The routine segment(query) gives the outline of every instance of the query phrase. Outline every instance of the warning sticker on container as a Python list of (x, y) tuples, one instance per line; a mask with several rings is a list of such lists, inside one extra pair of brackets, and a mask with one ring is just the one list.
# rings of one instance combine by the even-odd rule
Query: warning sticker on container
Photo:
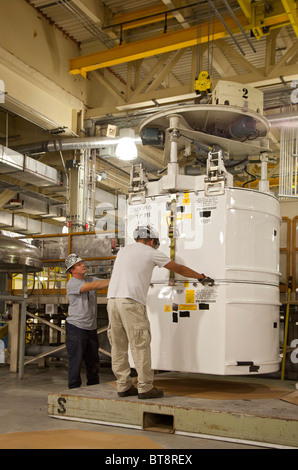
[(205, 210), (209, 210), (216, 209), (218, 205), (218, 197), (216, 196), (213, 196), (209, 197), (198, 197), (195, 204), (196, 206), (196, 210), (200, 211)]
[(208, 287), (209, 288), (204, 288), (200, 290), (196, 291), (196, 301), (199, 302), (203, 301), (208, 302), (215, 302), (217, 297), (217, 289), (212, 288)]
[(179, 310), (197, 310), (197, 305), (181, 304), (179, 304)]
[(195, 290), (186, 290), (186, 300), (185, 298), (186, 303), (194, 303), (195, 301)]
[(183, 204), (189, 204), (190, 202), (190, 197), (188, 192), (186, 193), (184, 193), (183, 202)]
[(176, 220), (185, 220), (192, 219), (192, 215), (191, 213), (189, 214), (180, 214), (176, 216)]

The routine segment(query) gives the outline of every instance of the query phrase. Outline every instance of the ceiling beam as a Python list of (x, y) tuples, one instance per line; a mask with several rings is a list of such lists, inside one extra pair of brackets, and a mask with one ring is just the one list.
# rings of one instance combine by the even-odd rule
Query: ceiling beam
[(280, 60), (270, 71), (269, 76), (275, 76), (278, 70), (285, 65), (288, 60), (298, 51), (298, 42), (294, 44), (293, 45), (283, 56)]
[(97, 81), (103, 85), (111, 94), (117, 98), (118, 102), (125, 104), (125, 100), (121, 94), (121, 90), (124, 93), (125, 88), (121, 82), (115, 77), (113, 77), (114, 81), (116, 81), (115, 85), (112, 85), (111, 80), (107, 78), (108, 77), (102, 75), (100, 71), (94, 71), (93, 75)]
[[(74, 75), (79, 74), (86, 76), (87, 72), (98, 69), (144, 58), (184, 48), (193, 46), (199, 43), (205, 43), (211, 40), (219, 39), (228, 36), (229, 34), (221, 21), (217, 20), (212, 27), (207, 23), (201, 24), (201, 38), (198, 38), (197, 26), (165, 34), (152, 38), (126, 44), (107, 50), (75, 58), (69, 60), (69, 73)], [(225, 21), (229, 28), (235, 32), (241, 32), (236, 26), (233, 18), (229, 18)], [(248, 27), (245, 15), (240, 15), (237, 20), (244, 26)], [(209, 34), (212, 29), (212, 36)]]
[[(187, 28), (191, 26), (190, 25), (185, 19), (185, 15), (187, 14), (187, 9), (180, 9), (182, 10), (177, 10), (173, 12), (172, 13), (178, 23), (180, 23), (183, 28)], [(162, 0), (162, 2), (166, 5), (169, 10), (173, 10), (178, 8), (178, 3), (177, 1), (173, 2), (172, 0)]]
[[(148, 108), (153, 107), (156, 102), (160, 105), (178, 103), (181, 101), (185, 102), (189, 100), (193, 101), (197, 95), (193, 92), (190, 93), (189, 85), (174, 87), (161, 90), (156, 90), (154, 92), (145, 92), (132, 97), (125, 105), (118, 104), (108, 107), (99, 107), (86, 110), (85, 119), (96, 119), (104, 117), (108, 114), (112, 115), (116, 115), (127, 112), (133, 109)], [(260, 68), (246, 73), (227, 76), (224, 79), (228, 81), (233, 81), (239, 83), (250, 85), (257, 88), (259, 87), (280, 84), (281, 82), (280, 75), (280, 69), (275, 69), (274, 76), (271, 72), (270, 76), (265, 75), (265, 67)], [(284, 65), (282, 69), (284, 81), (290, 82), (297, 78), (297, 64), (292, 65)], [(153, 97), (155, 101), (153, 103)]]
[(298, 39), (298, 23), (297, 6), (297, 2), (295, 2), (292, 0), (281, 0), (284, 8), (289, 18), (294, 31)]
[(174, 55), (172, 56), (170, 60), (164, 67), (160, 74), (158, 74), (150, 84), (148, 88), (147, 87), (147, 92), (155, 90), (160, 84), (168, 74), (176, 63), (180, 60), (181, 56), (185, 53), (183, 49), (181, 50), (175, 51)]
[[(148, 73), (150, 73), (150, 72), (158, 61), (158, 58), (153, 57), (146, 60), (142, 60), (142, 64), (143, 70), (144, 70)], [(169, 87), (168, 86), (167, 83), (168, 83), (170, 79), (172, 86), (179, 86), (181, 85), (181, 81), (179, 81), (177, 77), (170, 71), (168, 75), (167, 80), (162, 81), (161, 85), (165, 88)], [(135, 83), (134, 89), (134, 91), (139, 83), (139, 81)], [(163, 55), (164, 61), (166, 61), (165, 59), (165, 55)]]
[(266, 37), (266, 47), (265, 68), (265, 72), (266, 76), (267, 76), (269, 72), (269, 68), (275, 64), (276, 53), (276, 49), (277, 35), (278, 35), (280, 31), (279, 29), (275, 29), (270, 35)]
[(259, 69), (256, 68), (247, 60), (233, 47), (228, 44), (223, 40), (219, 40), (214, 44), (221, 50), (226, 53), (229, 57), (233, 59), (245, 70), (249, 72), (255, 73), (257, 77), (262, 77), (264, 73), (261, 73)]
[(101, 1), (96, 0), (72, 0), (72, 3), (78, 7), (90, 20), (96, 24), (103, 24), (103, 22), (105, 15), (105, 11), (104, 6), (103, 6)]
[[(75, 58), (69, 60), (69, 73), (74, 75), (79, 74), (86, 77), (88, 72), (101, 68), (107, 67), (161, 54), (172, 51), (193, 46), (199, 43), (205, 43), (209, 41), (221, 39), (229, 36), (229, 33), (220, 20), (215, 20), (211, 27), (207, 22), (200, 25), (201, 38), (198, 38), (198, 30), (197, 26), (160, 35), (152, 38), (121, 45), (107, 50)], [(279, 10), (265, 16), (262, 21), (262, 26), (271, 28), (280, 27), (291, 23), (287, 13), (279, 8)], [(234, 34), (242, 33), (240, 29), (232, 17), (227, 17), (225, 22), (230, 31)], [(244, 13), (236, 17), (243, 30), (251, 30), (251, 25)]]
[(144, 90), (144, 89), (154, 78), (154, 77), (159, 75), (164, 67), (165, 62), (167, 61), (170, 56), (170, 52), (168, 53), (158, 60), (154, 66), (143, 79), (138, 85), (130, 97), (130, 101), (133, 99)]
[(239, 5), (241, 8), (243, 12), (248, 19), (251, 19), (252, 14), (251, 11), (251, 0), (237, 0)]
[[(152, 6), (144, 9), (131, 12), (118, 14), (116, 13), (113, 18), (113, 22), (109, 23), (109, 28), (113, 26), (113, 25), (117, 26), (122, 25), (122, 30), (126, 30), (151, 24), (155, 22), (163, 21), (165, 17), (165, 13), (167, 13), (167, 18), (172, 18), (173, 14), (166, 9), (164, 5), (158, 5), (156, 6)], [(108, 27), (106, 25), (104, 29)]]
[(0, 193), (0, 208), (1, 208), (11, 199), (15, 196), (16, 192), (11, 190), (6, 189), (1, 192)]
[[(212, 52), (212, 68), (216, 70), (219, 74), (221, 76), (234, 75), (237, 73), (232, 65), (227, 59), (221, 50), (217, 47), (215, 47)], [(207, 50), (207, 54), (209, 53)]]

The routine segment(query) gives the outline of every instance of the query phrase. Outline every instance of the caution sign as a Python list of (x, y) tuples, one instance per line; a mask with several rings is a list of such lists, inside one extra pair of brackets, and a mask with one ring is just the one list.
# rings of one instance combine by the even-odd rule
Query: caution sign
[(186, 303), (192, 304), (195, 303), (195, 290), (186, 290), (186, 300), (185, 298)]
[(197, 310), (197, 305), (195, 304), (196, 305), (183, 304), (179, 304), (179, 310)]

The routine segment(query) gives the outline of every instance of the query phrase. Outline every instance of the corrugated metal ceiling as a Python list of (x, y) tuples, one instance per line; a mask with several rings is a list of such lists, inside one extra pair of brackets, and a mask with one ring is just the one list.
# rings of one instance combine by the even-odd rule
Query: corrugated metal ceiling
[[(100, 26), (93, 21), (71, 0), (59, 0), (55, 1), (41, 0), (25, 0), (33, 6), (70, 37), (78, 43), (84, 43), (92, 40), (97, 39), (109, 48), (117, 44), (111, 40), (106, 30), (102, 30), (101, 26), (107, 26), (109, 22)], [(124, 2), (121, 0), (105, 0), (104, 5), (110, 17), (116, 15), (139, 11), (141, 16), (141, 10), (159, 6), (164, 10), (176, 10), (171, 2), (164, 2), (160, 0), (128, 0)], [(193, 26), (199, 22), (216, 16), (206, 1), (199, 1), (197, 2), (189, 1), (184, 3), (188, 8), (184, 8), (178, 11), (185, 17), (186, 24)], [(148, 35), (148, 30), (155, 34), (159, 31), (163, 32), (163, 25), (161, 21), (157, 26), (154, 22), (150, 27), (143, 27), (135, 29), (128, 33), (129, 37), (134, 40), (139, 40), (141, 35)], [(182, 28), (186, 26), (175, 19), (169, 20), (167, 26), (169, 31), (174, 28)], [(213, 3), (223, 16), (228, 11), (221, 0), (215, 0)], [(233, 0), (229, 2), (229, 6), (236, 13), (241, 12), (238, 2)], [(165, 3), (169, 3), (168, 9)]]
[[(75, 1), (69, 0), (26, 0), (50, 21), (81, 46), (84, 54), (91, 43), (95, 48), (98, 41), (100, 51), (104, 48), (112, 48), (118, 45), (119, 41), (110, 29), (103, 29), (103, 26), (108, 26), (108, 20), (118, 15), (135, 12), (139, 12), (140, 16), (147, 13), (141, 10), (159, 6), (165, 9), (173, 9), (173, 3), (169, 0), (115, 0), (105, 0), (103, 4), (105, 8), (105, 13), (101, 23), (96, 23), (85, 13), (78, 8)], [(183, 14), (182, 20), (172, 19), (168, 21), (168, 31), (182, 29), (187, 25), (191, 26), (205, 22), (212, 21), (217, 18), (208, 1), (203, 0), (196, 2), (189, 0), (183, 4), (189, 7), (178, 12)], [(245, 38), (243, 34), (237, 34), (237, 43), (244, 52), (246, 61), (257, 70), (261, 70), (266, 61), (266, 35), (258, 40), (254, 38)], [(172, 80), (177, 84), (186, 85), (190, 83), (193, 58), (193, 52), (190, 48), (184, 50), (182, 55), (172, 68), (167, 80)], [(124, 40), (129, 43), (146, 38), (161, 35), (161, 41), (164, 25), (162, 21), (129, 30), (124, 32)], [(226, 75), (218, 70), (215, 66), (215, 43), (210, 42), (209, 46), (210, 58), (206, 53), (200, 66), (200, 70), (208, 70), (214, 80), (220, 78), (224, 79)], [(236, 76), (247, 73), (242, 62), (229, 54), (223, 49), (221, 53), (226, 62), (226, 67), (229, 63)], [(127, 79), (127, 63), (112, 66), (109, 70), (125, 84)], [(146, 76), (153, 60), (157, 61), (160, 57), (156, 55), (144, 60), (139, 71), (141, 81)], [(297, 40), (293, 29), (290, 25), (282, 29), (287, 41), (294, 44)], [(228, 12), (223, 0), (213, 0), (213, 5), (217, 8), (219, 13), (223, 16)], [(222, 40), (240, 54), (240, 50), (231, 36)], [(237, 1), (233, 0), (228, 3), (234, 14), (240, 14), (241, 10)], [(286, 51), (277, 46), (275, 53), (275, 62), (279, 61)], [(131, 84), (134, 79), (134, 67), (132, 67)], [(253, 42), (256, 53), (252, 50), (249, 41)], [(165, 86), (163, 83), (159, 85), (159, 90)], [(97, 72), (104, 74), (105, 70)], [(186, 23), (182, 22), (184, 17)]]

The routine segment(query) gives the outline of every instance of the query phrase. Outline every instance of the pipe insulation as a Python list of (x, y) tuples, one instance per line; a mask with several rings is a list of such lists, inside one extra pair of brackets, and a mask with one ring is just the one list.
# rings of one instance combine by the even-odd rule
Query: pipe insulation
[[(38, 154), (48, 152), (58, 152), (70, 150), (90, 149), (103, 148), (108, 146), (117, 145), (120, 139), (119, 138), (99, 137), (86, 137), (84, 138), (74, 138), (58, 139), (31, 143), (15, 147), (12, 149), (18, 152), (24, 154)], [(136, 144), (141, 142), (141, 138), (136, 138), (135, 140)]]

